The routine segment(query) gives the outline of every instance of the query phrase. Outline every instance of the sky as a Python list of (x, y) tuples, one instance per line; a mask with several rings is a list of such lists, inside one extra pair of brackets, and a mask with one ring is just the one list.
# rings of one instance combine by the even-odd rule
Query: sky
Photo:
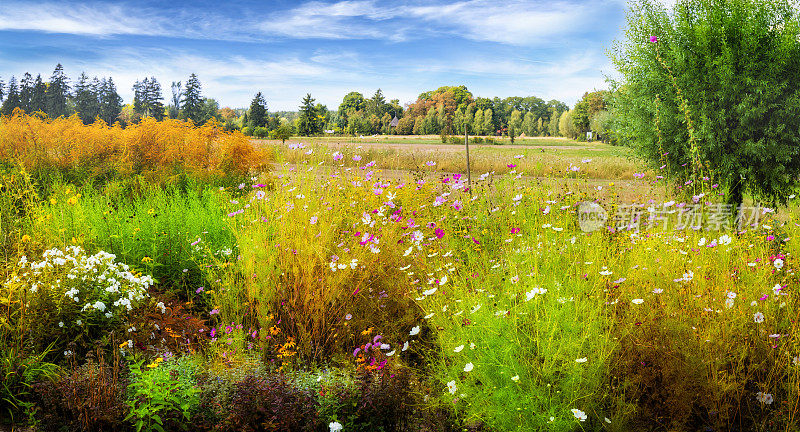
[(415, 101), (419, 93), (446, 85), (466, 85), (476, 97), (536, 96), (546, 100), (557, 99), (572, 105), (587, 91), (606, 88), (605, 77), (616, 75), (606, 52), (622, 34), (626, 7), (625, 0), (527, 0), (390, 1), (360, 0), (330, 1), (256, 1), (160, 0), (75, 2), (71, 1), (0, 0), (0, 79), (7, 83), (12, 74), (18, 78), (27, 71), (48, 78), (58, 62), (73, 81), (83, 72), (90, 76), (112, 76), (125, 103), (131, 102), (133, 82), (153, 75), (163, 86), (165, 102), (170, 99), (170, 82), (185, 81), (192, 72), (197, 74), (203, 86), (203, 96), (215, 98), (222, 106), (247, 107), (257, 91), (264, 92), (270, 110), (295, 110), (306, 93), (335, 110), (346, 93), (357, 90), (369, 98), (379, 87), (387, 99), (399, 99), (402, 104)]

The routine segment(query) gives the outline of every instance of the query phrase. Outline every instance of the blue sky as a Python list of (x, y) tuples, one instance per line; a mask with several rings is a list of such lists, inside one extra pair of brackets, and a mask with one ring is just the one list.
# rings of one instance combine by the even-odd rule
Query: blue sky
[(465, 85), (477, 96), (537, 96), (547, 100), (558, 99), (572, 105), (586, 90), (605, 88), (605, 76), (615, 74), (605, 52), (621, 34), (626, 9), (625, 0), (528, 0), (384, 1), (362, 0), (332, 1), (149, 1), (41, 2), (34, 0), (1, 0), (0, 5), (0, 76), (6, 83), (11, 75), (21, 76), (26, 71), (48, 77), (56, 63), (62, 63), (73, 81), (83, 70), (90, 76), (113, 76), (126, 103), (133, 97), (131, 87), (135, 79), (153, 75), (161, 82), (168, 100), (170, 81), (184, 81), (192, 71), (200, 77), (204, 96), (217, 98), (221, 106), (246, 107), (256, 91), (265, 93), (270, 110), (294, 110), (306, 92), (335, 110), (345, 93), (355, 90), (370, 96), (379, 86), (387, 98), (411, 103), (420, 92), (446, 85)]

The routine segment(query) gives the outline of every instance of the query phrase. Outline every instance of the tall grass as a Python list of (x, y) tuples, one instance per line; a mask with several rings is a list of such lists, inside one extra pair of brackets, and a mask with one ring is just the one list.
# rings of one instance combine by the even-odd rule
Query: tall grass
[(153, 183), (165, 183), (170, 176), (185, 173), (195, 179), (208, 182), (217, 179), (245, 177), (252, 170), (266, 167), (270, 160), (270, 151), (256, 149), (245, 136), (237, 132), (225, 132), (213, 121), (197, 128), (190, 123), (174, 120), (156, 121), (149, 117), (124, 129), (118, 125), (110, 126), (99, 120), (92, 125), (84, 125), (77, 115), (67, 118), (49, 119), (15, 110), (13, 115), (0, 117), (0, 161), (17, 163), (24, 167), (41, 187), (46, 187), (53, 176), (59, 176), (67, 183), (81, 184), (87, 181), (103, 184), (111, 180), (124, 180), (138, 176)]

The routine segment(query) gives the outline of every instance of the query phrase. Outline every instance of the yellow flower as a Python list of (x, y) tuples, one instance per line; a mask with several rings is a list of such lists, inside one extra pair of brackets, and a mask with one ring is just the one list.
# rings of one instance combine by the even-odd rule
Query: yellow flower
[(56, 205), (57, 204), (57, 200), (55, 198), (51, 198), (50, 200), (50, 204), (52, 205)]
[(151, 215), (155, 214), (155, 210), (152, 208), (151, 207), (148, 211), (148, 214)]
[(368, 335), (372, 333), (374, 327), (371, 327), (361, 332), (362, 335)]
[(72, 197), (67, 200), (68, 204), (73, 205), (77, 204), (77, 197), (75, 196)]
[(23, 243), (26, 243), (31, 241), (31, 239), (30, 235), (24, 234), (26, 235), (23, 235), (21, 240), (22, 240)]
[(151, 258), (146, 256), (140, 261), (145, 262), (151, 262), (154, 260)]

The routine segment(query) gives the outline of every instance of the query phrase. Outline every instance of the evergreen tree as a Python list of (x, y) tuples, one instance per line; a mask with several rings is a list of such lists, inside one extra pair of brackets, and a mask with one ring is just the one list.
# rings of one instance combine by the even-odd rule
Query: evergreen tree
[(77, 113), (85, 125), (93, 123), (95, 118), (98, 114), (99, 109), (98, 104), (98, 98), (93, 87), (85, 73), (82, 72), (75, 86), (74, 102)]
[(1, 78), (0, 81), (0, 102), (1, 104), (4, 100), (5, 92), (5, 84)]
[(366, 101), (367, 113), (373, 115), (380, 117), (384, 114), (385, 110), (386, 101), (381, 89), (378, 89), (375, 93), (372, 98)]
[(25, 110), (26, 113), (31, 113), (31, 102), (34, 90), (35, 83), (33, 78), (30, 73), (26, 72), (20, 82), (19, 91), (20, 107)]
[(298, 135), (303, 136), (310, 136), (319, 133), (321, 128), (320, 128), (317, 110), (313, 102), (316, 101), (308, 93), (301, 102), (298, 125)]
[(46, 96), (47, 88), (46, 84), (44, 83), (40, 74), (38, 74), (35, 80), (34, 87), (30, 103), (30, 108), (31, 112), (46, 112), (47, 106), (47, 100)]
[(204, 98), (203, 100), (201, 122), (203, 124), (213, 119), (213, 120), (219, 121), (219, 106), (218, 102), (214, 99), (208, 98)]
[(8, 90), (6, 98), (4, 102), (0, 108), (0, 114), (7, 116), (10, 116), (15, 108), (20, 107), (20, 101), (16, 78), (12, 76), (9, 81), (8, 86)]
[(155, 78), (156, 77), (151, 77), (145, 89), (145, 93), (148, 106), (147, 109), (148, 114), (159, 121), (163, 120), (165, 116), (165, 111), (163, 102), (163, 98), (161, 86)]
[(110, 125), (114, 124), (117, 120), (122, 110), (122, 99), (117, 92), (116, 87), (111, 77), (107, 79), (103, 78), (100, 82), (98, 94), (99, 104), (99, 115), (101, 119)]
[(267, 113), (267, 104), (261, 92), (258, 92), (252, 101), (250, 106), (247, 126), (254, 127), (266, 127), (268, 122)]
[(203, 119), (203, 100), (201, 96), (201, 84), (195, 73), (192, 73), (189, 79), (186, 83), (181, 102), (182, 116), (184, 118), (190, 120), (196, 124), (200, 124)]
[(51, 77), (46, 93), (46, 113), (52, 118), (56, 118), (68, 115), (67, 104), (67, 99), (70, 89), (68, 80), (63, 71), (63, 66), (58, 63)]

